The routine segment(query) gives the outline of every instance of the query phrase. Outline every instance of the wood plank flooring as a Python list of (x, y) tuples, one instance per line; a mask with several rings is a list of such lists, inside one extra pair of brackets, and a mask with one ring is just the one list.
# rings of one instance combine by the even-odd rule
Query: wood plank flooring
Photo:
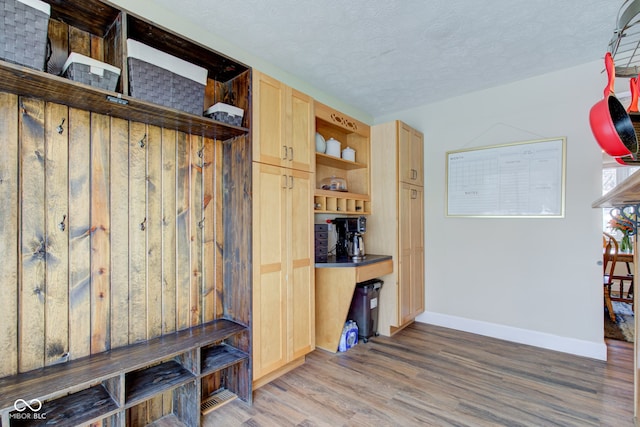
[(390, 338), (378, 337), (339, 355), (318, 350), (309, 355), (304, 365), (255, 391), (253, 407), (238, 399), (204, 417), (202, 426), (479, 426), (633, 426), (633, 344), (619, 341), (608, 341), (609, 361), (605, 362), (584, 358), (425, 324), (414, 324)]

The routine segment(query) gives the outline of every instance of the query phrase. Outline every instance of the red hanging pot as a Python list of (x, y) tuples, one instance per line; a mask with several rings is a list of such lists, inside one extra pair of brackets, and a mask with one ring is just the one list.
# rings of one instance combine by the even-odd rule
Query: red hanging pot
[(638, 143), (636, 134), (632, 123), (628, 113), (614, 94), (615, 69), (611, 53), (607, 52), (605, 56), (605, 62), (608, 78), (608, 83), (604, 91), (604, 99), (598, 102), (591, 108), (589, 118), (591, 129), (596, 140), (602, 149), (608, 154), (613, 157), (623, 157), (628, 156), (635, 160), (638, 149)]

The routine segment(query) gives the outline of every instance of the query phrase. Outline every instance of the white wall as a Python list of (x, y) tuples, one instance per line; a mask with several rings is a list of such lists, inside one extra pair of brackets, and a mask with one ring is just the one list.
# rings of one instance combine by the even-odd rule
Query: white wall
[[(602, 61), (581, 66), (378, 118), (376, 124), (399, 118), (425, 133), (426, 293), (426, 311), (417, 320), (601, 359), (607, 358), (603, 338), (603, 314), (601, 278), (601, 214), (590, 205), (601, 193), (601, 152), (590, 131), (588, 116), (591, 106), (601, 98), (605, 80)], [(511, 219), (453, 218), (445, 216), (445, 152), (451, 150), (562, 136), (567, 138), (566, 173), (566, 214), (564, 219)]]

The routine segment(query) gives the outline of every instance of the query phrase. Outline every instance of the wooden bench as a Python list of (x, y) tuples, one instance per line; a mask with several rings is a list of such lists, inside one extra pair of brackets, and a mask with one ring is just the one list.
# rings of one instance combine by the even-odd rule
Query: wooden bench
[[(125, 426), (125, 411), (159, 394), (173, 389), (173, 413), (168, 416), (179, 421), (180, 425), (199, 426), (201, 401), (198, 381), (221, 370), (243, 363), (249, 365), (249, 355), (230, 344), (240, 335), (249, 332), (245, 326), (225, 319), (218, 320), (136, 344), (16, 375), (0, 378), (0, 411), (2, 427), (11, 426), (12, 420), (20, 419), (20, 425), (37, 425), (44, 422), (42, 418), (56, 426), (78, 426), (109, 418), (111, 425)], [(32, 403), (32, 407), (42, 403), (40, 410), (34, 412), (24, 406), (23, 402)], [(244, 399), (250, 401), (250, 383), (242, 393)]]

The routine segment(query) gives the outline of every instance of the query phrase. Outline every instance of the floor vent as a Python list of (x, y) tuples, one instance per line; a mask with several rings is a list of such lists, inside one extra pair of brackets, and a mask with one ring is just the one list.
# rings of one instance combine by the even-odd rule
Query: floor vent
[(220, 389), (210, 396), (201, 402), (201, 414), (204, 415), (216, 409), (233, 400), (237, 398), (237, 395), (232, 392), (224, 388)]

